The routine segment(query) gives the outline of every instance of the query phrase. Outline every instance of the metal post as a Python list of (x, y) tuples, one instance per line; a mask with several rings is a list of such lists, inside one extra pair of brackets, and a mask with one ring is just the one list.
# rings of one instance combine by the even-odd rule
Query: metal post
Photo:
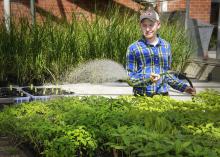
[(186, 0), (186, 7), (185, 20), (185, 30), (189, 29), (188, 28), (189, 15), (190, 9), (190, 0)]
[(220, 59), (220, 2), (219, 5), (219, 9), (218, 22), (218, 32), (217, 45), (216, 58), (216, 59)]
[(36, 16), (35, 15), (35, 0), (30, 0), (30, 6), (31, 10), (32, 22), (33, 26), (35, 24), (35, 20)]
[(4, 11), (5, 25), (8, 32), (10, 31), (10, 0), (4, 0)]

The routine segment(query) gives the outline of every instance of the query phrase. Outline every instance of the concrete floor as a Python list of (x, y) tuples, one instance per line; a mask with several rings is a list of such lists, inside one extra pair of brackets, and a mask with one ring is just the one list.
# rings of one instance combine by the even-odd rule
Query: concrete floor
[[(113, 83), (95, 84), (85, 83), (82, 83), (78, 84), (72, 84), (60, 85), (62, 89), (63, 89), (74, 92), (76, 96), (92, 96), (90, 95), (103, 96), (110, 97), (114, 98), (121, 95), (131, 95), (133, 94), (132, 89), (133, 88), (129, 86), (125, 83)], [(193, 84), (195, 86), (197, 93), (198, 93), (207, 89), (213, 89), (220, 92), (220, 82), (198, 82), (194, 81)], [(170, 88), (170, 93), (169, 91), (170, 97), (171, 97), (178, 100), (191, 100), (192, 97), (189, 94), (180, 92)]]
[(216, 51), (208, 51), (208, 57), (210, 58), (214, 58), (215, 60), (216, 56)]

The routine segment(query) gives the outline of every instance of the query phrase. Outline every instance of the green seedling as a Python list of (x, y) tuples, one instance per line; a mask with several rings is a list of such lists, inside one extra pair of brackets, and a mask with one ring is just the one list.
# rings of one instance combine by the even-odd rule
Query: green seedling
[(178, 101), (168, 97), (156, 96), (152, 98), (146, 97), (123, 96), (116, 99), (101, 97), (82, 97), (66, 98), (54, 101), (40, 102), (36, 101), (17, 106), (10, 106), (4, 109), (0, 113), (0, 134), (14, 135), (12, 138), (20, 139), (30, 145), (35, 144), (34, 150), (39, 157), (42, 154), (49, 157), (72, 156), (97, 156), (94, 154), (108, 153), (116, 150), (116, 155), (125, 157), (146, 156), (192, 157), (197, 156), (210, 157), (220, 157), (219, 146), (220, 146), (219, 135), (219, 114), (220, 92), (206, 91), (197, 95), (195, 101)]
[(9, 86), (10, 91), (12, 91), (12, 85)]
[(31, 84), (30, 87), (31, 90), (33, 90), (33, 84)]
[(44, 96), (46, 92), (46, 88), (44, 88), (43, 90), (43, 94)]

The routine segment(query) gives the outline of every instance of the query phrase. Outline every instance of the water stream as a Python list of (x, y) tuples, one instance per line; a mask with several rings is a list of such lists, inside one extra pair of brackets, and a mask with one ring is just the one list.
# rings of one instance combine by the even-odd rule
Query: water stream
[(118, 80), (123, 80), (127, 78), (127, 73), (123, 66), (120, 64), (114, 61), (106, 59), (98, 59), (83, 63), (82, 63), (72, 70), (70, 72), (67, 76), (66, 74), (65, 82), (72, 83), (97, 83), (114, 82)]

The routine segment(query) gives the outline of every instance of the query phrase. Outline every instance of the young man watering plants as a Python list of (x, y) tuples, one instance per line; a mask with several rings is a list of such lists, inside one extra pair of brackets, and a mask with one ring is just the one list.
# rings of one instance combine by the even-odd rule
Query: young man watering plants
[[(188, 93), (194, 96), (195, 92), (195, 89), (189, 86), (177, 78), (173, 75), (166, 75), (160, 76), (159, 74), (166, 72), (171, 69), (171, 60), (172, 62), (171, 49), (170, 44), (159, 36), (157, 32), (161, 25), (158, 14), (154, 9), (150, 9), (141, 12), (140, 19), (140, 26), (142, 33), (142, 38), (129, 46), (127, 51), (126, 58), (127, 58), (126, 63), (126, 69), (128, 73), (130, 81), (135, 83), (137, 85), (133, 87), (134, 95), (145, 95), (149, 96), (158, 95), (168, 95), (168, 85), (175, 89), (179, 91)], [(149, 79), (150, 77), (150, 81), (144, 83), (144, 80)]]

